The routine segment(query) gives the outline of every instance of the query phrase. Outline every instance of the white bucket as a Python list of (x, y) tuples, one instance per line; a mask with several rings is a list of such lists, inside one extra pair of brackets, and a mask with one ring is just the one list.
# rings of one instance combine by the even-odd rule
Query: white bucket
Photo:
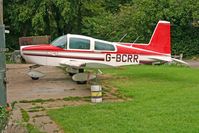
[(101, 85), (91, 85), (91, 102), (96, 103), (102, 102), (102, 89)]

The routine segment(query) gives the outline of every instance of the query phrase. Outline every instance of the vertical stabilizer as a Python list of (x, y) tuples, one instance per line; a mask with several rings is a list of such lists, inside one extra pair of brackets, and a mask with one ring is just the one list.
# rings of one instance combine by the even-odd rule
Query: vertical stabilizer
[(154, 51), (166, 54), (171, 54), (170, 38), (170, 22), (166, 21), (159, 21), (158, 24), (157, 24), (155, 29), (148, 46), (147, 48)]

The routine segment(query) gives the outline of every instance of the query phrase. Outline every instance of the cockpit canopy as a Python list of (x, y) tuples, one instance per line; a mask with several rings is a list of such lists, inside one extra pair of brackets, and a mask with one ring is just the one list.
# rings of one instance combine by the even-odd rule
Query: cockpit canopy
[(80, 35), (76, 35), (68, 34), (59, 37), (53, 41), (52, 41), (51, 45), (62, 48), (62, 49), (77, 50), (87, 50), (104, 51), (115, 51), (116, 49), (114, 44), (110, 42), (105, 41), (96, 39), (93, 38)]

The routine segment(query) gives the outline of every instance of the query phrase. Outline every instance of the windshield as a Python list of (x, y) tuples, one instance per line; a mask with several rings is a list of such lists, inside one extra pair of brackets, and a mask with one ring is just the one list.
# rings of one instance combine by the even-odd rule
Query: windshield
[(66, 48), (67, 40), (67, 35), (63, 35), (65, 36), (61, 36), (57, 38), (53, 41), (51, 43), (52, 45), (58, 47), (62, 48)]

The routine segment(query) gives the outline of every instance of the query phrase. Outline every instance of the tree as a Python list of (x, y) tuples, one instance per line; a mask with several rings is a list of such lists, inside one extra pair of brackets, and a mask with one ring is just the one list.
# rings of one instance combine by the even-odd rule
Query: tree
[(198, 54), (199, 49), (198, 45), (199, 41), (198, 35), (199, 35), (199, 0), (114, 0), (116, 1), (108, 0), (39, 0), (41, 1), (33, 0), (8, 0), (4, 2), (6, 8), (5, 16), (10, 16), (5, 19), (6, 24), (10, 26), (11, 34), (8, 35), (7, 40), (9, 46), (13, 46), (13, 39), (16, 44), (18, 37), (22, 36), (39, 35), (43, 35), (47, 34), (52, 36), (54, 38), (63, 34), (71, 33), (87, 35), (101, 39), (112, 41), (119, 41), (124, 34), (128, 34), (123, 41), (128, 42), (133, 42), (138, 36), (140, 37), (137, 42), (143, 42), (148, 43), (155, 27), (155, 26), (159, 20), (166, 20), (171, 22), (172, 40), (172, 44), (173, 54), (177, 54), (184, 53), (185, 56), (190, 56)]

